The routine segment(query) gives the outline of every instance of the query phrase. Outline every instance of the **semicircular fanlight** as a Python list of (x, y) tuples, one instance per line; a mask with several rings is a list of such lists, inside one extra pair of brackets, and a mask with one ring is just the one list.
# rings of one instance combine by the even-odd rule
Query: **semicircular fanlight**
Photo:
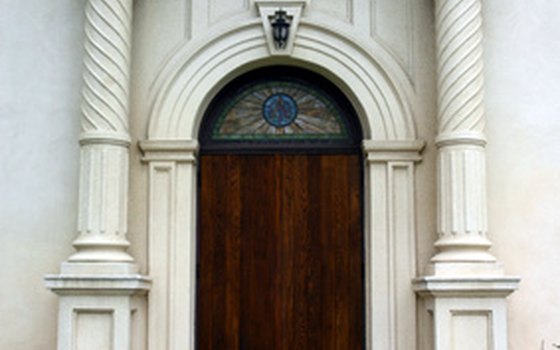
[(352, 148), (359, 146), (360, 132), (353, 109), (340, 91), (331, 83), (312, 73), (300, 69), (275, 67), (252, 72), (235, 80), (224, 88), (212, 102), (205, 118), (205, 123), (201, 129), (202, 150), (218, 150), (222, 148), (234, 148), (250, 150), (300, 149), (322, 148)]

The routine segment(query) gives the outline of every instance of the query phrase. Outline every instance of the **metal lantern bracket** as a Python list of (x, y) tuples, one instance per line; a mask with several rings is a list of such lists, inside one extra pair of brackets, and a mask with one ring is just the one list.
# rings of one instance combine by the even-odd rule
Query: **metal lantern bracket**
[(285, 0), (254, 0), (262, 21), (264, 33), (266, 40), (269, 53), (276, 56), (288, 56), (292, 54), (295, 42), (295, 37), (303, 9), (308, 2), (307, 0), (295, 0), (291, 1)]
[(276, 49), (281, 50), (285, 49), (288, 41), (289, 36), (289, 32), (291, 20), (287, 15), (286, 11), (280, 9), (275, 12), (274, 16), (270, 18), (270, 21), (272, 29), (272, 35)]

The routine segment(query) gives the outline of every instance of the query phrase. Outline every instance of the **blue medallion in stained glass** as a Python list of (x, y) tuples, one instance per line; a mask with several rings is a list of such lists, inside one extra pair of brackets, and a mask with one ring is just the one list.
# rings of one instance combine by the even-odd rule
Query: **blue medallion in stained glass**
[(212, 129), (211, 136), (213, 140), (263, 141), (270, 140), (309, 140), (318, 139), (341, 140), (349, 138), (349, 132), (343, 120), (342, 112), (333, 101), (320, 90), (299, 81), (270, 81), (261, 81), (245, 86), (232, 96), (219, 112), (218, 117)]
[(290, 95), (283, 93), (276, 93), (267, 98), (263, 104), (263, 117), (268, 123), (276, 127), (285, 127), (291, 124), (296, 119), (298, 111), (297, 104)]

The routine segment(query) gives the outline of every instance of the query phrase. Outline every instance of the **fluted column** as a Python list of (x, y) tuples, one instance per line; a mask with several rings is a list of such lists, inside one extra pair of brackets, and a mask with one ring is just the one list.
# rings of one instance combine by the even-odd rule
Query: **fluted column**
[(62, 264), (60, 274), (45, 276), (46, 286), (59, 296), (58, 329), (57, 350), (87, 349), (110, 350), (130, 350), (134, 343), (141, 344), (145, 342), (145, 331), (138, 327), (134, 327), (134, 319), (145, 319), (145, 294), (152, 284), (148, 277), (140, 275), (132, 257), (126, 251), (130, 243), (126, 240), (129, 163), (129, 91), (132, 0), (88, 0), (86, 6), (84, 71), (83, 76), (84, 81), (81, 120), (82, 131), (80, 136), (81, 154), (78, 218), (78, 238), (73, 242), (77, 252)]
[(436, 18), (438, 97), (438, 136), (436, 142), (438, 149), (438, 210), (437, 227), (439, 238), (435, 244), (439, 252), (431, 261), (444, 261), (468, 262), (475, 261), (495, 261), (494, 257), (487, 251), (490, 245), (487, 235), (485, 155), (485, 144), (484, 127), (485, 121), (483, 99), (484, 92), (481, 0), (437, 0), (436, 5)]
[(83, 77), (84, 82), (81, 121), (82, 131), (80, 139), (81, 149), (81, 160), (78, 227), (79, 235), (73, 244), (78, 251), (69, 258), (69, 262), (129, 262), (133, 260), (126, 250), (129, 244), (126, 238), (127, 223), (129, 136), (129, 91), (132, 0), (88, 0), (86, 7), (84, 70)]
[(464, 349), (483, 349), (507, 350), (507, 328), (506, 297), (517, 288), (519, 278), (505, 276), (501, 265), (488, 251), (491, 245), (487, 233), (486, 175), (484, 126), (485, 120), (483, 100), (484, 92), (483, 61), (482, 0), (436, 0), (436, 33), (438, 98), (437, 175), (437, 229), (439, 237), (435, 244), (438, 252), (432, 259), (426, 275), (413, 280), (414, 288), (424, 298), (419, 306), (421, 327), (431, 322), (431, 335), (423, 334), (433, 350)]

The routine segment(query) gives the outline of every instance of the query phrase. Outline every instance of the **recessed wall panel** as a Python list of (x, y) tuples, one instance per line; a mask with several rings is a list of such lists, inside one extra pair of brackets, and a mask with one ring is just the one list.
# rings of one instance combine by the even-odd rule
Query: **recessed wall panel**
[(228, 18), (240, 13), (249, 9), (249, 0), (208, 0), (208, 6), (209, 24), (213, 24), (220, 21), (227, 20)]
[(372, 18), (372, 35), (381, 40), (394, 55), (407, 71), (411, 70), (413, 36), (414, 23), (413, 12), (414, 1), (406, 0), (377, 0), (372, 8), (373, 13)]
[(74, 350), (113, 350), (113, 314), (109, 311), (91, 311), (77, 311), (75, 316), (76, 338), (74, 345)]
[(312, 11), (316, 11), (325, 14), (329, 15), (339, 20), (343, 20), (349, 22), (353, 21), (351, 17), (352, 12), (353, 0), (322, 0), (318, 1), (312, 1), (310, 6)]
[(189, 2), (184, 0), (159, 0), (157, 1), (136, 1), (134, 15), (135, 24), (134, 28), (135, 32), (134, 35), (142, 40), (142, 43), (149, 43), (147, 50), (142, 52), (142, 56), (151, 60), (155, 65), (159, 64), (180, 41), (191, 35), (191, 30), (189, 22), (190, 18), (190, 9)]
[(476, 312), (458, 313), (452, 315), (452, 350), (494, 350), (491, 345), (491, 333), (489, 330), (489, 316), (486, 312), (474, 313)]

